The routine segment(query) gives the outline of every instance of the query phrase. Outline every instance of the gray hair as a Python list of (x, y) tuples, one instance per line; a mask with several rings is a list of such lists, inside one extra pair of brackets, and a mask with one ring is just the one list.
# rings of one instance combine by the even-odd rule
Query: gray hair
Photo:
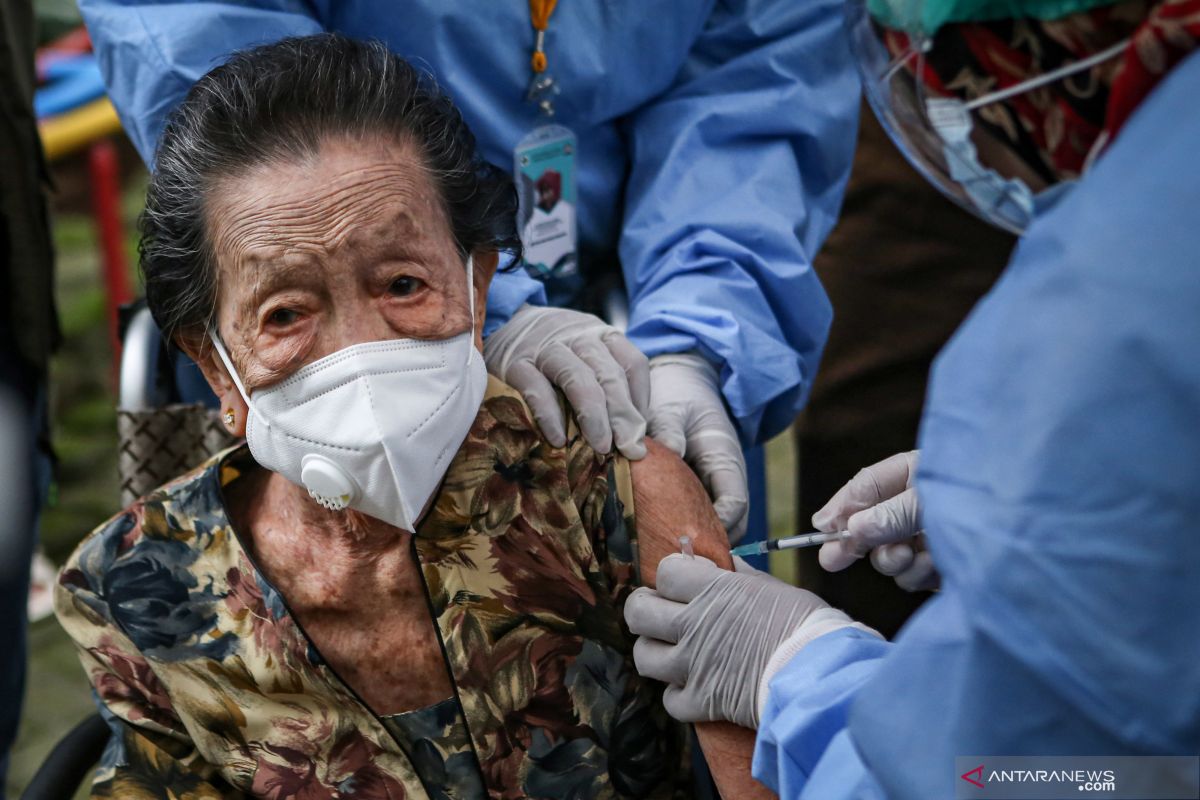
[(200, 335), (215, 322), (216, 266), (205, 231), (204, 199), (216, 182), (268, 162), (313, 155), (330, 136), (392, 135), (416, 145), (441, 197), (461, 257), (481, 248), (521, 252), (516, 227), (517, 196), (510, 176), (477, 155), (475, 139), (454, 105), (430, 78), (378, 42), (360, 42), (333, 33), (286, 39), (239, 53), (201, 78), (171, 115), (161, 136), (141, 220), (140, 259), (148, 305), (165, 336)]

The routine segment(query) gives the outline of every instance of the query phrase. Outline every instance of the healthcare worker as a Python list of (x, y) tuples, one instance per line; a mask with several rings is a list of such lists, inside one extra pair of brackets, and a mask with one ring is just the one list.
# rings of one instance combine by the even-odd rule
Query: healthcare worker
[[(942, 588), (889, 643), (811, 593), (751, 572), (724, 572), (701, 558), (674, 555), (660, 563), (657, 594), (640, 588), (626, 605), (639, 671), (668, 681), (667, 708), (680, 719), (727, 719), (758, 729), (754, 775), (785, 798), (946, 798), (956, 796), (955, 756), (1043, 755), (1195, 755), (1200, 752), (1200, 580), (1200, 227), (1194, 218), (1200, 203), (1200, 1), (1108, 3), (1103, 0), (929, 0), (906, 4), (851, 5), (850, 26), (870, 101), (912, 162), (956, 199), (1023, 237), (1000, 282), (980, 303), (936, 361), (921, 431), (922, 451), (866, 471), (815, 517), (818, 524), (853, 534), (821, 555), (831, 567), (921, 527)], [(1060, 79), (1033, 89), (1040, 76)]]
[(532, 219), (542, 171), (558, 172), (560, 203), (571, 207), (570, 242), (554, 231), (525, 243), (527, 261), (538, 264), (552, 303), (579, 305), (589, 298), (589, 278), (621, 266), (629, 298), (628, 339), (650, 358), (650, 366), (610, 328), (569, 311), (528, 306), (545, 302), (542, 283), (517, 272), (499, 274), (488, 299), (488, 369), (522, 391), (551, 442), (563, 439), (563, 424), (552, 384), (564, 390), (588, 439), (603, 453), (613, 443), (629, 457), (641, 457), (645, 430), (687, 459), (713, 496), (718, 514), (735, 538), (744, 527), (747, 508), (746, 469), (740, 445), (761, 442), (789, 425), (806, 396), (828, 328), (831, 308), (810, 266), (813, 254), (833, 224), (851, 160), (856, 122), (857, 79), (844, 37), (841, 0), (674, 0), (666, 5), (540, 0), (461, 0), (257, 0), (242, 2), (80, 0), (112, 99), (134, 143), (148, 164), (166, 115), (199, 76), (241, 47), (324, 30), (383, 41), (396, 52), (431, 69), (462, 110), (489, 162), (513, 167), (526, 212)]

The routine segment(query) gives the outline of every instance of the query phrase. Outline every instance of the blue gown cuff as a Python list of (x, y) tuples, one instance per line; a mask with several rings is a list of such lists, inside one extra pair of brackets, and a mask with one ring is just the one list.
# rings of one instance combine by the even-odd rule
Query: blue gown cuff
[(849, 711), (859, 689), (874, 673), (880, 661), (892, 644), (855, 628), (842, 628), (815, 639), (775, 675), (771, 681), (759, 728), (752, 768), (753, 776), (782, 796), (794, 797), (798, 795), (832, 740), (846, 728)]

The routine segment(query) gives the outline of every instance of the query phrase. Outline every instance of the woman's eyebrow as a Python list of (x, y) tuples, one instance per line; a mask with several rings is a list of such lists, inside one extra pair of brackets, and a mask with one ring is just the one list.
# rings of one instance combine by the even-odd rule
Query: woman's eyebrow
[(317, 277), (318, 273), (313, 264), (291, 260), (287, 261), (277, 258), (258, 259), (244, 268), (253, 271), (250, 288), (241, 305), (243, 311), (254, 312), (264, 299), (274, 293), (285, 289), (311, 286), (318, 283)]

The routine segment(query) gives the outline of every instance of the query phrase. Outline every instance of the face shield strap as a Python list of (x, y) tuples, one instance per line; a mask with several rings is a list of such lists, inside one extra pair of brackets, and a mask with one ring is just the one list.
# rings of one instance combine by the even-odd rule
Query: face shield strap
[[(924, 53), (928, 51), (932, 45), (932, 39), (916, 39), (910, 37), (908, 47), (889, 62), (879, 79), (881, 83), (887, 83), (902, 69), (907, 62), (915, 56), (922, 57)], [(923, 66), (919, 64), (918, 73)]]
[(968, 112), (992, 104), (996, 103), (1058, 81), (1087, 70), (1097, 65), (1121, 55), (1129, 46), (1131, 39), (1126, 39), (1082, 60), (1059, 68), (998, 91), (990, 93), (966, 102), (964, 106)]

